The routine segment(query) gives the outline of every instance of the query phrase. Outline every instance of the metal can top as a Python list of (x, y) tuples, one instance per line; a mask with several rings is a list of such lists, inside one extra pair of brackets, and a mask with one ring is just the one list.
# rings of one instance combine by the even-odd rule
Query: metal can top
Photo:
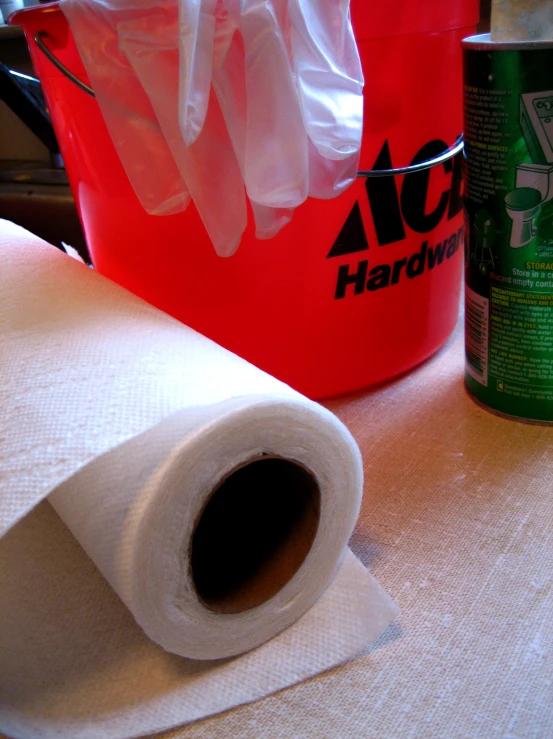
[(463, 48), (470, 50), (499, 51), (506, 50), (514, 51), (521, 50), (544, 49), (553, 49), (553, 42), (547, 41), (500, 41), (502, 42), (493, 41), (490, 33), (483, 33), (464, 38), (462, 44)]

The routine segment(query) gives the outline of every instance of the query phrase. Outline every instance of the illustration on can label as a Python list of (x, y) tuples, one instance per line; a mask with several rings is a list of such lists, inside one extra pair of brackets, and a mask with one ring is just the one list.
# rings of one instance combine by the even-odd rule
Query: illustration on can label
[(465, 84), (464, 93), (466, 165), (465, 169), (466, 249), (466, 384), (471, 393), (487, 406), (506, 414), (531, 420), (553, 421), (553, 49), (494, 49), (494, 44), (488, 43), (485, 48), (472, 48), (464, 42)]

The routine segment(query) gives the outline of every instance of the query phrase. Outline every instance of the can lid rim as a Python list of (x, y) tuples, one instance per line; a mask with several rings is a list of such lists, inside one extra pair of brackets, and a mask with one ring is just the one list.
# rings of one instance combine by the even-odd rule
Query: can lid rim
[(544, 49), (553, 49), (553, 41), (534, 41), (530, 40), (524, 41), (517, 40), (513, 41), (492, 41), (490, 32), (467, 37), (462, 40), (462, 47), (471, 50), (479, 50), (494, 51), (509, 50), (514, 51), (521, 50)]

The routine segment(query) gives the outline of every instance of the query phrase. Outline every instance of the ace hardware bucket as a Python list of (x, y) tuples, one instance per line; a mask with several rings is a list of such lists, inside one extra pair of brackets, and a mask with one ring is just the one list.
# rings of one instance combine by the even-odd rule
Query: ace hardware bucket
[(351, 11), (365, 76), (365, 118), (359, 178), (345, 193), (331, 201), (310, 199), (296, 210), (293, 220), (272, 240), (257, 241), (251, 220), (236, 254), (226, 259), (217, 256), (192, 203), (185, 212), (169, 216), (150, 216), (140, 206), (114, 149), (64, 15), (55, 3), (15, 12), (9, 22), (23, 26), (36, 72), (41, 81), (93, 263), (99, 272), (312, 398), (321, 398), (381, 382), (422, 362), (444, 343), (457, 321), (463, 260), (462, 155), (459, 139), (462, 129), (462, 38), (475, 32), (479, 0), (389, 0), (385, 3), (352, 0)]

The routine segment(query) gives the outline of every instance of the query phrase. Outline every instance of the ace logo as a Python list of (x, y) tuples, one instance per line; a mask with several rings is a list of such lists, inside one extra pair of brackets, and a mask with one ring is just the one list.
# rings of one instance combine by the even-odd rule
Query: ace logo
[[(449, 221), (461, 212), (463, 206), (462, 189), (462, 152), (452, 159), (448, 159), (441, 164), (445, 173), (451, 176), (449, 186), (441, 193), (438, 203), (427, 213), (427, 204), (431, 170), (427, 169), (405, 174), (399, 193), (396, 183), (396, 179), (393, 175), (376, 178), (367, 178), (365, 186), (377, 240), (380, 248), (406, 239), (406, 227), (420, 234), (430, 233), (446, 216)], [(338, 269), (335, 299), (346, 297), (348, 286), (352, 286), (350, 293), (356, 295), (377, 290), (398, 283), (403, 275), (410, 279), (422, 274), (426, 269), (432, 269), (455, 254), (463, 240), (462, 227), (438, 244), (429, 247), (427, 240), (423, 242), (419, 251), (407, 258), (398, 260), (391, 265), (382, 264), (369, 269), (369, 259), (363, 259), (355, 265), (341, 265)], [(369, 245), (362, 218), (359, 202), (356, 202), (326, 258), (337, 257), (369, 250)], [(426, 143), (416, 154), (410, 165), (417, 164), (437, 156), (447, 150), (447, 144), (437, 139)], [(393, 168), (389, 144), (386, 140), (373, 166), (373, 170), (387, 170)]]

